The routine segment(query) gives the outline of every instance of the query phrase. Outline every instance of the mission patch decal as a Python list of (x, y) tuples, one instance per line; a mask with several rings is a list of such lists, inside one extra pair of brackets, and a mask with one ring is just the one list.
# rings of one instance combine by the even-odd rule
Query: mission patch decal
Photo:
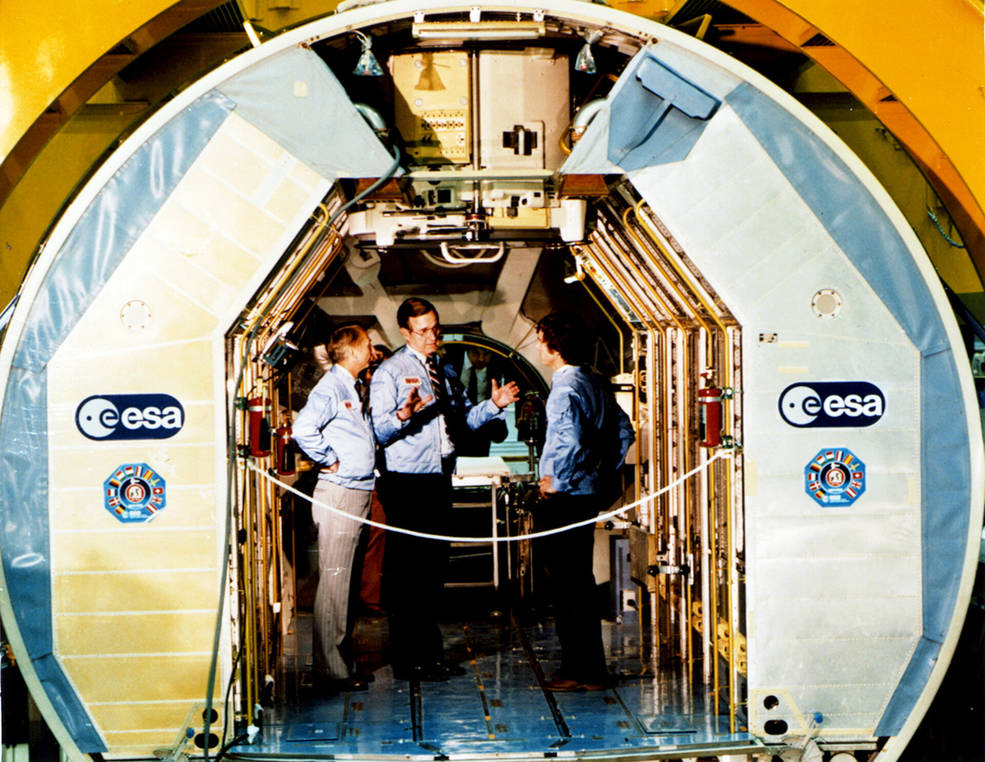
[(133, 463), (122, 465), (104, 481), (103, 490), (105, 508), (122, 523), (144, 523), (150, 521), (166, 504), (166, 481), (145, 463)]
[(845, 447), (820, 450), (805, 468), (805, 490), (821, 507), (839, 507), (852, 505), (865, 491), (866, 485), (865, 464), (853, 453)]

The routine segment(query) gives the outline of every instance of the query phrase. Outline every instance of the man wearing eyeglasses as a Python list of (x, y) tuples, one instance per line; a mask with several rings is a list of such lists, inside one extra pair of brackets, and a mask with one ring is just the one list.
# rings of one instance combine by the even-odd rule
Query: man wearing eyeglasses
[[(379, 367), (372, 378), (370, 397), (374, 431), (386, 457), (385, 483), (381, 492), (389, 525), (430, 534), (447, 534), (452, 503), (451, 477), (455, 467), (455, 441), (466, 428), (473, 430), (494, 419), (504, 417), (503, 408), (517, 400), (520, 392), (514, 381), (499, 386), (494, 380), (490, 399), (473, 406), (453, 368), (442, 363), (437, 351), (440, 343), (440, 325), (436, 308), (425, 299), (410, 297), (397, 308), (397, 323), (407, 344)], [(465, 670), (445, 664), (437, 617), (448, 554), (448, 543), (388, 531), (384, 561), (384, 606), (389, 614), (391, 658), (396, 679), (421, 680), (444, 680)]]

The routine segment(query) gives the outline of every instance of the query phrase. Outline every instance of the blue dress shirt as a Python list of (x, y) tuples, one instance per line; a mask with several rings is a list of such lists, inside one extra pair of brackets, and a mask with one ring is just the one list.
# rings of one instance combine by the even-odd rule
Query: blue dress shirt
[[(373, 424), (377, 440), (385, 449), (387, 470), (401, 473), (442, 473), (442, 413), (434, 401), (405, 422), (396, 417), (397, 410), (403, 406), (414, 386), (418, 387), (419, 394), (423, 399), (434, 394), (427, 369), (417, 354), (406, 345), (384, 362), (373, 374), (370, 397)], [(469, 399), (455, 371), (450, 365), (443, 363), (441, 367), (444, 377), (445, 396), (444, 413), (448, 427), (452, 428), (463, 425), (475, 429), (495, 418), (505, 418), (505, 414), (491, 399), (474, 406)]]
[(546, 403), (547, 429), (540, 464), (540, 476), (551, 476), (551, 490), (574, 495), (597, 495), (604, 478), (621, 466), (631, 443), (636, 439), (630, 419), (617, 404), (604, 377), (586, 367), (565, 365), (554, 373), (551, 390)]
[(364, 415), (353, 376), (341, 365), (334, 365), (324, 375), (311, 392), (304, 407), (292, 424), (292, 436), (303, 451), (316, 462), (327, 468), (338, 461), (339, 467), (335, 472), (322, 471), (318, 477), (349, 488), (372, 491), (375, 480), (375, 445), (372, 428), (368, 416)]

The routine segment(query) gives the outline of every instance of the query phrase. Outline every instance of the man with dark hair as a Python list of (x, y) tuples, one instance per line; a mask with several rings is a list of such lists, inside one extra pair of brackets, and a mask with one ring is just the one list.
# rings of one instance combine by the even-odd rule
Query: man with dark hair
[[(574, 313), (555, 312), (544, 317), (537, 324), (538, 341), (554, 352), (559, 353), (568, 365), (577, 366), (589, 365), (590, 359), (590, 350), (593, 345), (586, 324)], [(541, 360), (545, 361), (542, 354)]]
[[(406, 344), (375, 371), (371, 386), (371, 406), (375, 434), (386, 455), (386, 484), (382, 494), (389, 525), (431, 534), (447, 533), (452, 503), (451, 476), (455, 469), (456, 437), (465, 428), (475, 429), (503, 414), (502, 410), (518, 398), (518, 389), (514, 381), (500, 386), (493, 380), (491, 398), (475, 406), (469, 401), (455, 371), (439, 358), (440, 326), (437, 311), (429, 301), (412, 296), (399, 306), (396, 319)], [(444, 680), (458, 671), (444, 663), (442, 639), (436, 620), (448, 555), (448, 543), (388, 532), (384, 562), (384, 606), (390, 618), (390, 644), (395, 676), (399, 679)]]
[[(361, 528), (359, 520), (367, 516), (375, 480), (375, 446), (371, 425), (357, 390), (357, 378), (377, 354), (366, 331), (357, 325), (339, 327), (333, 333), (327, 349), (333, 364), (313, 389), (293, 424), (293, 437), (304, 452), (321, 467), (312, 500), (312, 517), (318, 529), (319, 578), (315, 600), (313, 661), (317, 677), (332, 687), (360, 690), (366, 688), (365, 679), (357, 676), (340, 649), (348, 634), (348, 606), (352, 563)], [(326, 505), (355, 517), (350, 519), (333, 512)]]
[[(589, 332), (581, 320), (575, 315), (552, 313), (537, 323), (538, 349), (541, 361), (553, 370), (552, 387), (546, 403), (547, 431), (540, 462), (539, 492), (543, 500), (535, 515), (539, 530), (553, 529), (593, 517), (608, 507), (607, 483), (613, 479), (635, 437), (632, 424), (617, 403), (606, 379), (586, 365)], [(538, 539), (535, 554), (542, 562), (552, 596), (556, 628), (561, 648), (561, 668), (544, 686), (554, 691), (601, 690), (609, 680), (602, 641), (601, 618), (593, 602), (597, 596), (593, 569), (594, 523)]]

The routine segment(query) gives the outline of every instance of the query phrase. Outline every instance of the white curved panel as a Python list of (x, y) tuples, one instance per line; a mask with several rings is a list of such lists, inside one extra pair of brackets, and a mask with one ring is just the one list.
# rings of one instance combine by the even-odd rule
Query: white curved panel
[[(813, 712), (823, 713), (826, 733), (856, 737), (878, 734), (881, 721), (901, 735), (918, 696), (931, 694), (951, 653), (969, 590), (977, 534), (949, 531), (946, 545), (959, 559), (944, 571), (949, 605), (928, 613), (926, 586), (936, 571), (929, 566), (927, 511), (939, 471), (928, 463), (938, 429), (965, 433), (959, 523), (978, 528), (982, 502), (981, 439), (969, 377), (953, 366), (961, 342), (925, 256), (874, 182), (817, 122), (761, 78), (700, 43), (660, 26), (596, 5), (553, 0), (540, 8), (571, 20), (607, 24), (657, 40), (660, 59), (721, 102), (686, 152), (670, 162), (629, 172), (631, 180), (744, 326), (745, 455), (759, 476), (746, 496), (750, 713), (754, 732), (764, 734), (764, 721), (782, 717), (793, 730), (806, 730)], [(298, 140), (293, 129), (279, 142), (234, 112), (224, 120), (147, 222), (122, 222), (133, 242), (89, 272), (86, 259), (67, 271), (94, 293), (45, 290), (90, 202), (128, 170), (125, 163), (185, 108), (227, 82), (268, 81), (288, 103), (309, 92), (294, 80), (263, 76), (265, 62), (309, 39), (412, 15), (420, 3), (398, 0), (315, 22), (247, 53), (194, 85), (147, 123), (105, 166), (66, 214), (29, 279), (0, 357), (6, 416), (27, 415), (43, 443), (46, 522), (16, 558), (3, 558), (9, 573), (34, 563), (52, 590), (53, 653), (25, 644), (15, 626), (12, 639), (37, 694), (46, 694), (29, 666), (50, 677), (57, 660), (81, 709), (62, 711), (53, 688), (47, 714), (67, 745), (76, 742), (95, 752), (99, 739), (119, 753), (168, 743), (190, 702), (200, 700), (209, 650), (209, 595), (217, 592), (225, 460), (223, 333), (335, 180), (283, 144)], [(909, 266), (895, 275), (922, 300), (893, 302), (826, 213), (795, 181), (775, 146), (771, 148), (730, 96), (746, 85), (810, 134), (806, 143), (835, 158), (823, 171), (864, 191), (899, 238)], [(87, 396), (161, 392), (180, 400), (187, 415), (180, 433), (151, 445), (114, 441), (92, 445), (72, 422), (77, 406)], [(885, 413), (874, 427), (822, 429), (792, 427), (780, 418), (777, 401), (788, 384), (811, 382), (871, 382), (885, 394)], [(108, 511), (100, 487), (120, 464), (147, 462), (168, 482), (168, 506), (146, 524), (123, 525)], [(804, 472), (816, 451), (846, 447), (867, 463), (866, 493), (849, 507), (821, 507), (805, 491)], [(566, 164), (567, 171), (614, 171), (608, 128), (622, 116), (614, 105), (599, 115)], [(952, 383), (955, 417), (943, 423), (928, 418), (928, 373)], [(162, 701), (161, 730), (138, 729), (131, 703)], [(836, 318), (819, 318), (810, 305), (818, 289), (835, 289), (843, 303)], [(499, 307), (485, 306), (504, 334), (519, 340), (522, 327)], [(145, 636), (120, 644), (110, 636), (123, 618)], [(939, 662), (906, 677), (922, 647)], [(5, 510), (24, 496), (13, 467)], [(8, 603), (17, 611), (32, 607), (27, 584)], [(932, 347), (921, 332), (920, 310), (933, 318)], [(764, 712), (761, 698), (768, 693), (780, 697), (779, 709)], [(441, 312), (466, 318), (468, 308), (447, 302)], [(322, 138), (317, 154), (330, 161), (336, 146)], [(530, 10), (523, 2), (499, 2), (487, 8)], [(464, 9), (452, 3), (428, 3), (428, 9)], [(759, 333), (777, 333), (777, 343), (759, 342)], [(513, 263), (528, 275), (531, 261)], [(51, 351), (38, 360), (35, 345)]]

